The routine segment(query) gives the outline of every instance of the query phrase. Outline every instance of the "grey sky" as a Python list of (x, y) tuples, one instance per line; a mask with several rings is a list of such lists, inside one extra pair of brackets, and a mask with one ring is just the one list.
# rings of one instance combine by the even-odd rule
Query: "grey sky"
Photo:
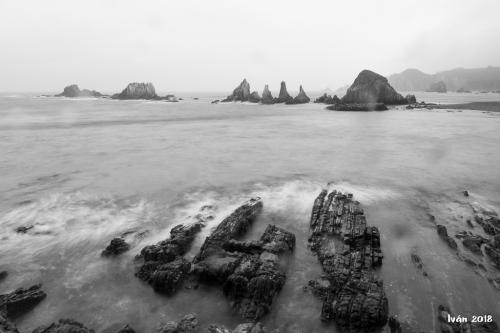
[(409, 68), (418, 68), (429, 73), (457, 67), (500, 66), (500, 21), (497, 16), (500, 11), (500, 0), (367, 1), (234, 1), (203, 0), (155, 1), (120, 0), (112, 1), (46, 1), (0, 0), (0, 91), (60, 91), (66, 84), (77, 83), (80, 87), (115, 93), (131, 81), (151, 81), (159, 91), (230, 91), (246, 76), (253, 89), (260, 91), (267, 82), (273, 90), (279, 89), (280, 80), (286, 80), (290, 90), (297, 90), (300, 83), (307, 90), (335, 89), (351, 82), (359, 71), (366, 68), (387, 75)]

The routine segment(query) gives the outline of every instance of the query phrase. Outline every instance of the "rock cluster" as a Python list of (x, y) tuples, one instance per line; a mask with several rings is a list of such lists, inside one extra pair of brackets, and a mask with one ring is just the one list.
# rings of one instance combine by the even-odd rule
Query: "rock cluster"
[(391, 87), (386, 78), (374, 72), (367, 70), (363, 70), (359, 74), (342, 99), (342, 103), (348, 104), (353, 103), (383, 103), (387, 105), (407, 104), (406, 99), (401, 95), (395, 91), (393, 87)]
[(148, 100), (162, 100), (170, 102), (178, 102), (178, 100), (173, 94), (169, 94), (163, 97), (157, 95), (154, 87), (152, 83), (142, 83), (134, 82), (127, 85), (127, 86), (121, 93), (115, 94), (111, 96), (112, 99), (129, 100), (135, 100), (139, 99)]
[(102, 251), (101, 255), (105, 257), (114, 256), (116, 256), (125, 252), (129, 250), (130, 249), (130, 245), (122, 238), (115, 238), (113, 239), (112, 239), (109, 245)]
[(37, 284), (32, 286), (28, 288), (20, 288), (10, 293), (6, 294), (0, 295), (0, 312), (7, 318), (14, 318), (20, 315), (24, 314), (30, 310), (39, 303), (46, 297), (46, 293), (41, 289), (41, 285)]
[(386, 324), (388, 317), (388, 300), (384, 291), (382, 281), (377, 279), (374, 275), (374, 268), (381, 265), (383, 256), (380, 247), (380, 236), (377, 228), (367, 225), (365, 215), (358, 202), (353, 200), (353, 195), (334, 191), (328, 194), (327, 190), (323, 190), (316, 199), (314, 203), (310, 222), (311, 232), (309, 242), (311, 250), (317, 255), (324, 273), (320, 278), (309, 282), (313, 292), (323, 300), (321, 317), (323, 321), (333, 320), (340, 326), (347, 330), (366, 329), (376, 329)]
[(182, 318), (179, 322), (172, 321), (162, 324), (160, 324), (155, 333), (194, 333), (199, 325), (197, 318), (194, 314), (188, 314)]
[(54, 96), (59, 97), (67, 97), (71, 98), (80, 97), (100, 97), (104, 96), (104, 95), (94, 90), (90, 90), (86, 89), (80, 90), (78, 85), (74, 84), (68, 86), (66, 86), (63, 91), (63, 92)]
[(237, 101), (242, 102), (247, 102), (267, 104), (285, 103), (288, 104), (300, 104), (309, 103), (310, 99), (300, 85), (300, 90), (298, 95), (294, 98), (287, 93), (286, 83), (282, 80), (279, 95), (277, 98), (273, 98), (268, 86), (266, 84), (262, 93), (262, 97), (260, 97), (257, 91), (250, 92), (250, 85), (245, 78), (233, 91), (233, 93), (225, 98), (222, 102), (233, 102)]
[(201, 281), (221, 284), (225, 295), (230, 300), (233, 307), (240, 316), (246, 319), (257, 320), (268, 312), (275, 296), (279, 293), (285, 282), (286, 276), (279, 263), (279, 255), (293, 250), (295, 243), (295, 236), (287, 231), (273, 225), (269, 225), (259, 240), (242, 242), (238, 240), (246, 231), (262, 209), (262, 202), (260, 198), (253, 198), (224, 219), (205, 241), (194, 261), (193, 272)]
[(317, 98), (314, 102), (315, 103), (321, 103), (330, 105), (334, 104), (338, 104), (341, 103), (340, 98), (337, 97), (337, 95), (332, 96), (325, 93), (323, 95)]

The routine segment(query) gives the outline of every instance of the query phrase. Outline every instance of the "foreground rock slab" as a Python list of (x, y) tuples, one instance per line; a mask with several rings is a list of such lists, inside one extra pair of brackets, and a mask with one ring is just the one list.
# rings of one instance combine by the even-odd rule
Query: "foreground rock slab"
[(206, 240), (194, 261), (193, 273), (202, 281), (221, 284), (226, 297), (230, 300), (233, 308), (244, 319), (257, 320), (269, 312), (274, 298), (281, 290), (286, 280), (286, 276), (280, 264), (280, 255), (293, 250), (295, 245), (295, 237), (292, 233), (273, 225), (269, 225), (259, 240), (242, 242), (237, 239), (246, 232), (253, 221), (262, 209), (262, 202), (260, 198), (254, 198), (241, 206), (225, 219), (220, 224)]
[(26, 313), (39, 303), (46, 297), (46, 293), (41, 289), (41, 284), (37, 284), (32, 286), (28, 288), (20, 288), (8, 294), (0, 295), (0, 310), (6, 317), (11, 319)]
[(325, 321), (333, 320), (342, 328), (351, 330), (362, 329), (377, 329), (386, 324), (388, 317), (388, 301), (384, 291), (382, 281), (377, 279), (373, 274), (376, 267), (381, 265), (383, 256), (380, 247), (380, 236), (377, 228), (367, 225), (364, 213), (360, 206), (359, 202), (353, 200), (352, 194), (345, 194), (334, 190), (328, 194), (327, 190), (323, 190), (316, 199), (313, 206), (310, 225), (311, 231), (309, 242), (311, 250), (317, 255), (324, 273), (319, 279), (308, 282), (313, 292), (323, 300), (321, 319)]

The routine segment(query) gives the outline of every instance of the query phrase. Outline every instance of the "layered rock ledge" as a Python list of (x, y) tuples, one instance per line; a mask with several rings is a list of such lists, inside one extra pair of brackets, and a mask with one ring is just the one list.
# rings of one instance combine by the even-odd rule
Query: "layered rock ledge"
[(334, 191), (328, 194), (327, 190), (323, 190), (316, 199), (314, 203), (310, 222), (311, 232), (309, 240), (310, 248), (317, 256), (324, 273), (320, 278), (309, 282), (309, 286), (323, 301), (321, 319), (325, 321), (333, 320), (341, 327), (348, 330), (367, 329), (375, 330), (386, 324), (388, 317), (388, 300), (384, 291), (382, 281), (374, 277), (374, 269), (382, 264), (382, 253), (380, 247), (380, 236), (377, 228), (367, 225), (365, 215), (358, 202), (353, 200), (353, 195)]

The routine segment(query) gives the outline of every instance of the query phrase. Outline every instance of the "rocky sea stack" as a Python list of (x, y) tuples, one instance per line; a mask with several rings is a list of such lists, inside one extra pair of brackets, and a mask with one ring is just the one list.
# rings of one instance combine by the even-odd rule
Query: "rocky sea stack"
[(292, 101), (293, 99), (289, 94), (287, 90), (285, 81), (282, 81), (280, 86), (280, 90), (278, 98), (275, 101), (275, 103), (286, 103)]
[(246, 79), (243, 79), (239, 86), (234, 89), (232, 94), (225, 98), (222, 102), (227, 102), (240, 101), (242, 102), (249, 101), (250, 95), (250, 85), (247, 81)]
[(82, 97), (100, 97), (104, 96), (104, 95), (94, 90), (90, 90), (86, 89), (80, 90), (79, 86), (75, 84), (71, 84), (73, 85), (66, 86), (63, 91), (62, 93), (55, 95), (55, 97), (67, 97), (71, 98)]
[(173, 95), (170, 94), (163, 97), (158, 96), (152, 83), (141, 83), (136, 82), (132, 83), (129, 83), (125, 89), (121, 93), (112, 95), (111, 98), (115, 99), (128, 100), (144, 99), (145, 100), (163, 100), (171, 102), (178, 102), (177, 98)]
[(348, 90), (345, 96), (341, 99), (342, 103), (348, 104), (353, 103), (383, 103), (389, 105), (407, 104), (406, 100), (403, 96), (396, 92), (394, 88), (389, 84), (386, 78), (374, 72), (367, 70), (363, 70), (358, 76)]
[(262, 93), (262, 98), (261, 100), (262, 104), (272, 104), (274, 103), (274, 99), (269, 89), (269, 86), (266, 84)]
[(310, 101), (310, 99), (306, 94), (301, 85), (299, 90), (299, 94), (294, 98), (293, 99), (286, 102), (286, 104), (302, 104), (309, 103)]
[(150, 100), (155, 99), (159, 99), (159, 97), (156, 93), (155, 89), (152, 83), (141, 83), (135, 82), (127, 85), (127, 87), (120, 93), (112, 96), (113, 99), (146, 99)]

